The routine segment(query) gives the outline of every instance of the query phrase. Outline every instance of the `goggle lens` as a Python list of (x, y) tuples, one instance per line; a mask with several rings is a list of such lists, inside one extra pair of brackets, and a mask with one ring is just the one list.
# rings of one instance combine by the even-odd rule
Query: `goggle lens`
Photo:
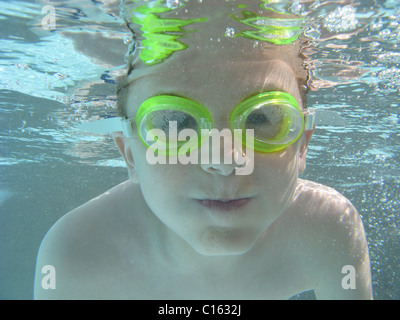
[(188, 128), (197, 131), (198, 127), (196, 119), (191, 115), (187, 113), (181, 111), (173, 110), (158, 110), (148, 114), (142, 118), (140, 128), (147, 131), (155, 128), (163, 130), (167, 135), (171, 127), (171, 123), (174, 122), (176, 123), (178, 131)]
[(298, 136), (302, 129), (302, 116), (295, 108), (290, 105), (265, 105), (267, 106), (262, 106), (251, 112), (247, 116), (245, 120), (245, 129), (254, 129), (254, 136), (255, 140), (268, 144), (286, 144), (294, 140)]
[[(180, 111), (168, 109), (164, 109), (162, 110), (157, 110), (145, 115), (142, 119), (140, 123), (139, 129), (142, 140), (146, 146), (156, 149), (164, 154), (174, 153), (178, 153), (181, 146), (187, 143), (191, 138), (187, 140), (177, 139), (177, 135), (183, 132), (199, 132), (199, 125), (195, 117), (187, 113)], [(190, 142), (194, 145), (198, 142), (193, 140)]]

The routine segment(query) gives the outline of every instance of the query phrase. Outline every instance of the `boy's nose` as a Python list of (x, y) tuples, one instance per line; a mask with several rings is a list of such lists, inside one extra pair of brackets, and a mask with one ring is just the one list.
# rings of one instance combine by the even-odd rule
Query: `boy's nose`
[[(201, 168), (206, 172), (212, 174), (216, 174), (224, 176), (228, 176), (235, 173), (235, 169), (244, 166), (244, 164), (240, 165), (236, 163), (239, 153), (243, 154), (242, 147), (229, 143), (222, 143), (222, 140), (220, 145), (209, 145), (207, 157), (203, 157), (200, 163)], [(201, 152), (205, 152), (204, 147)], [(204, 161), (204, 160), (208, 158), (208, 161)]]
[(236, 165), (234, 164), (227, 164), (221, 163), (215, 164), (209, 163), (211, 164), (206, 164), (200, 163), (201, 167), (204, 171), (208, 173), (217, 175), (228, 176), (232, 174), (235, 170)]

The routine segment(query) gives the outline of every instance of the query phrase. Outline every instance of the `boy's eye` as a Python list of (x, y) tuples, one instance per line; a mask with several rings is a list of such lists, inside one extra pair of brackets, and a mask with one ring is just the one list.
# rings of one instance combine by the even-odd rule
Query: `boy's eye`
[(178, 132), (184, 129), (193, 129), (197, 131), (197, 122), (194, 117), (184, 112), (173, 110), (160, 110), (153, 112), (147, 116), (147, 121), (149, 121), (152, 128), (162, 129), (168, 136), (169, 129), (176, 125), (177, 127), (177, 132)]
[(258, 125), (265, 125), (270, 123), (270, 122), (268, 118), (264, 113), (260, 112), (252, 112), (247, 118), (246, 122), (247, 124)]
[(281, 130), (281, 129), (285, 115), (284, 114), (284, 108), (280, 106), (266, 106), (255, 110), (248, 115), (245, 123), (246, 129), (254, 129), (255, 138), (262, 140), (267, 140), (277, 135)]

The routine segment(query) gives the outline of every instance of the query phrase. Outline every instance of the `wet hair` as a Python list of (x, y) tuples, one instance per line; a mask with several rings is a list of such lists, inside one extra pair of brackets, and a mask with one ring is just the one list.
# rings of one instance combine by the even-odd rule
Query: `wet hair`
[(122, 117), (127, 118), (127, 114), (126, 103), (129, 91), (129, 89), (133, 84), (134, 83), (129, 83), (123, 86), (118, 86), (117, 93), (117, 102), (116, 104), (117, 108), (117, 112), (120, 117)]
[[(134, 86), (134, 81), (129, 81), (128, 75), (119, 84), (117, 90), (117, 109), (118, 115), (122, 117), (127, 118), (127, 99), (130, 91)], [(308, 77), (296, 76), (297, 83), (299, 90), (303, 109), (307, 109), (307, 93), (309, 90), (307, 83), (308, 83)], [(299, 53), (299, 57), (303, 58), (301, 53)], [(133, 69), (129, 70), (134, 73)]]

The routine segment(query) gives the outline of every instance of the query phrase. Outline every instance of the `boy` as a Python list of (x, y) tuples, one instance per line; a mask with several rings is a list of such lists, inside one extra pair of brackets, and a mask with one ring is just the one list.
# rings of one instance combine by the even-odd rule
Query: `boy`
[[(114, 139), (127, 165), (130, 179), (64, 216), (50, 230), (43, 241), (38, 255), (35, 291), (36, 299), (286, 299), (298, 293), (313, 289), (318, 299), (370, 299), (372, 295), (368, 250), (362, 222), (356, 210), (344, 196), (326, 186), (297, 178), (305, 169), (306, 149), (313, 131), (302, 124), (285, 129), (284, 124), (288, 117), (305, 114), (304, 87), (306, 77), (298, 52), (299, 44), (295, 39), (282, 44), (276, 43), (285, 39), (286, 35), (274, 33), (274, 40), (261, 45), (248, 38), (255, 35), (243, 33), (249, 20), (237, 18), (244, 6), (235, 4), (192, 1), (173, 8), (162, 6), (156, 1), (157, 6), (138, 7), (133, 19), (147, 33), (142, 56), (134, 56), (130, 62), (130, 71), (119, 92), (118, 105), (133, 133), (114, 132)], [(237, 174), (238, 164), (219, 157), (221, 161), (184, 164), (178, 161), (161, 164), (149, 164), (150, 147), (145, 134), (165, 120), (175, 120), (185, 128), (198, 128), (197, 116), (193, 110), (209, 118), (215, 128), (222, 130), (237, 120), (253, 127), (255, 136), (260, 142), (252, 153), (248, 145), (228, 147), (236, 160), (241, 154), (246, 160), (247, 174)], [(56, 271), (56, 290), (43, 289), (41, 268), (50, 264)], [(160, 56), (153, 52), (159, 35), (174, 49)], [(248, 13), (259, 11), (252, 1), (244, 1), (247, 6), (245, 16), (256, 17)], [(275, 16), (270, 9), (265, 11), (259, 21)], [(165, 21), (174, 24), (172, 33), (165, 32)], [(284, 142), (280, 141), (293, 131), (299, 134)], [(344, 270), (354, 271), (354, 282), (347, 274)], [(163, 32), (157, 31), (158, 22), (164, 25)], [(217, 35), (229, 28), (229, 32), (225, 37)], [(232, 30), (242, 36), (232, 37)], [(184, 113), (184, 121), (178, 122)], [(236, 111), (241, 116), (233, 117)], [(176, 38), (182, 32), (182, 39)]]

